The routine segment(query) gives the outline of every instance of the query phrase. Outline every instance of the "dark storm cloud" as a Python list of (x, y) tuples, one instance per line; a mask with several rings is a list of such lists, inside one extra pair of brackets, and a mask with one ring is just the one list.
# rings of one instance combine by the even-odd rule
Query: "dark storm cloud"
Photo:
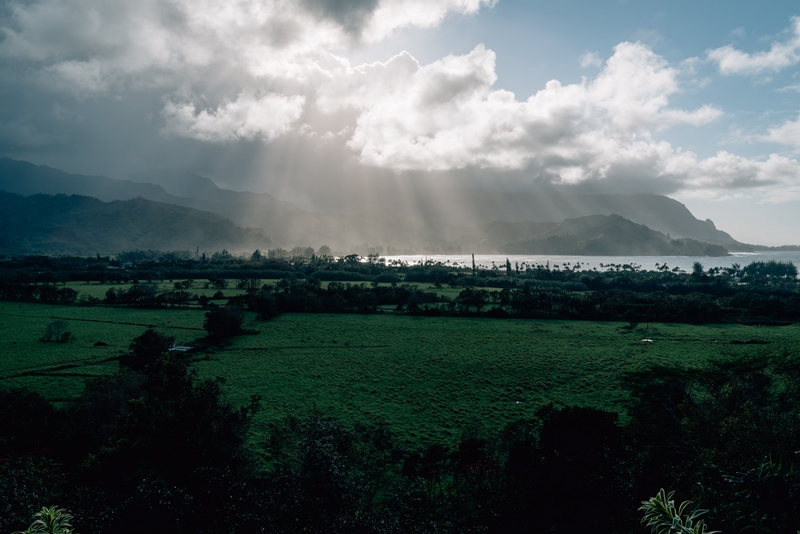
[(306, 9), (318, 16), (330, 19), (339, 24), (345, 31), (356, 39), (360, 39), (365, 26), (374, 12), (378, 5), (378, 0), (304, 0), (302, 3)]

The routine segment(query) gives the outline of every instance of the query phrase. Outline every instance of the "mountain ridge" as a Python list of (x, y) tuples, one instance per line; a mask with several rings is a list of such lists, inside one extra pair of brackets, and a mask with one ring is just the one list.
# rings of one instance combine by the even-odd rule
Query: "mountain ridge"
[[(36, 194), (27, 197), (0, 191), (0, 254), (67, 254), (71, 255), (112, 254), (133, 249), (214, 251), (225, 248), (235, 252), (249, 252), (257, 248), (265, 250), (277, 244), (258, 230), (240, 227), (231, 221), (213, 213), (139, 198), (106, 202), (89, 196)], [(474, 229), (473, 239), (480, 235), (484, 246), (490, 245), (493, 250), (510, 254), (637, 255), (727, 255), (725, 247), (686, 239), (676, 240), (616, 215), (594, 215), (552, 223), (504, 223), (518, 227), (516, 234), (498, 230), (498, 223)], [(525, 238), (510, 242), (504, 242), (509, 236)]]
[(105, 202), (93, 197), (78, 195), (51, 195), (39, 194), (26, 196), (0, 191), (0, 253), (8, 255), (23, 254), (62, 254), (75, 255), (114, 254), (128, 250), (199, 250), (211, 252), (226, 249), (233, 251), (251, 251), (257, 248), (264, 250), (276, 245), (271, 239), (258, 230), (240, 227), (216, 214), (140, 198)]
[(729, 253), (722, 245), (706, 243), (686, 238), (673, 239), (644, 225), (637, 224), (615, 214), (610, 215), (593, 215), (571, 219), (567, 219), (542, 230), (531, 238), (502, 245), (499, 251), (510, 254), (536, 254), (629, 256), (725, 256)]
[[(26, 195), (37, 193), (89, 195), (104, 201), (127, 200), (137, 197), (215, 213), (243, 227), (261, 228), (282, 246), (330, 246), (336, 250), (374, 251), (376, 246), (387, 253), (454, 253), (470, 250), (477, 252), (499, 252), (499, 246), (531, 238), (525, 233), (539, 224), (592, 215), (616, 215), (676, 238), (688, 238), (724, 246), (727, 250), (748, 251), (767, 248), (740, 243), (715, 227), (712, 221), (696, 219), (684, 205), (673, 199), (657, 195), (596, 195), (566, 194), (549, 189), (540, 193), (464, 190), (437, 213), (433, 195), (419, 197), (413, 213), (399, 212), (402, 208), (388, 209), (382, 214), (330, 214), (308, 211), (266, 193), (239, 192), (220, 188), (210, 179), (187, 172), (156, 172), (134, 175), (131, 180), (120, 180), (99, 176), (76, 175), (23, 161), (0, 157), (0, 190)], [(159, 180), (159, 185), (146, 180)]]

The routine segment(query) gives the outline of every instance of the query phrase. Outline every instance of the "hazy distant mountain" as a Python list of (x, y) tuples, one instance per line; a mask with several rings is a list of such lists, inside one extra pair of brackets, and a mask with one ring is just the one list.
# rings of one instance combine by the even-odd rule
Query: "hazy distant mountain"
[(104, 201), (125, 200), (141, 197), (160, 202), (169, 202), (172, 198), (160, 185), (138, 183), (126, 180), (116, 180), (101, 176), (90, 176), (71, 174), (45, 166), (35, 165), (28, 162), (14, 160), (7, 158), (0, 158), (0, 190), (27, 196), (40, 193), (52, 195), (59, 194), (74, 194), (94, 197)]
[[(270, 195), (220, 189), (210, 180), (190, 173), (134, 175), (134, 181), (91, 176), (74, 175), (44, 166), (38, 166), (27, 162), (0, 158), (0, 190), (27, 195), (43, 192), (49, 194), (79, 194), (98, 197), (102, 200), (129, 199), (139, 197), (209, 211), (230, 219), (239, 225), (263, 229), (280, 246), (310, 245), (316, 247), (326, 244), (335, 250), (348, 251), (355, 247), (370, 245), (390, 246), (401, 252), (431, 250), (455, 252), (459, 249), (448, 241), (453, 237), (460, 237), (463, 232), (458, 228), (444, 228), (417, 222), (374, 217), (323, 214), (305, 211), (290, 203), (278, 200)], [(165, 186), (142, 182), (137, 180), (157, 180)]]
[[(242, 224), (257, 226), (269, 225), (290, 242), (317, 233), (335, 229), (336, 236), (353, 236), (352, 242), (381, 244), (392, 242), (401, 247), (409, 245), (391, 234), (400, 227), (419, 244), (422, 238), (429, 246), (441, 241), (451, 242), (451, 234), (466, 226), (474, 227), (495, 221), (514, 222), (551, 222), (591, 215), (618, 215), (676, 238), (689, 238), (722, 245), (735, 250), (749, 250), (750, 246), (738, 242), (725, 232), (717, 229), (711, 220), (700, 221), (681, 203), (665, 196), (649, 194), (625, 195), (591, 195), (565, 192), (552, 187), (539, 187), (534, 191), (493, 191), (465, 188), (423, 188), (403, 194), (387, 185), (384, 193), (369, 201), (359, 201), (345, 208), (352, 215), (323, 215), (302, 210), (287, 202), (279, 207), (268, 202), (280, 202), (270, 196), (231, 192), (224, 198), (218, 194), (223, 191), (210, 180), (189, 174), (153, 173), (134, 177), (135, 180), (162, 184), (167, 191), (175, 195), (199, 197), (202, 190), (204, 200), (218, 203), (272, 205), (292, 220), (293, 231), (274, 229), (279, 214), (250, 209), (236, 211), (208, 205), (199, 206), (225, 215)], [(369, 231), (357, 228), (365, 219), (369, 221)], [(410, 194), (404, 203), (396, 201)], [(326, 237), (327, 241), (336, 240), (335, 236)], [(293, 209), (290, 214), (285, 212), (290, 205)]]
[[(682, 203), (664, 196), (648, 194), (628, 195), (593, 195), (566, 193), (550, 188), (541, 188), (535, 192), (496, 192), (471, 189), (459, 189), (447, 192), (434, 190), (415, 196), (412, 203), (392, 203), (393, 194), (387, 194), (384, 199), (365, 204), (362, 214), (334, 215), (305, 211), (290, 203), (279, 201), (270, 195), (232, 192), (220, 189), (210, 180), (194, 175), (148, 175), (149, 179), (161, 184), (171, 193), (177, 195), (192, 195), (203, 200), (194, 206), (222, 214), (243, 225), (266, 228), (279, 240), (293, 244), (329, 244), (335, 248), (346, 249), (360, 244), (389, 245), (397, 249), (427, 249), (431, 251), (466, 250), (485, 240), (479, 231), (477, 235), (469, 229), (490, 222), (525, 222), (514, 229), (520, 241), (537, 224), (595, 215), (617, 215), (675, 238), (684, 238), (721, 245), (732, 250), (752, 250), (753, 246), (740, 243), (725, 232), (717, 229), (711, 220), (699, 221)], [(487, 240), (484, 245), (495, 244), (499, 240)], [(379, 212), (367, 206), (381, 206)]]
[[(640, 255), (645, 256), (723, 256), (729, 253), (722, 245), (704, 243), (690, 239), (672, 239), (643, 225), (637, 224), (617, 215), (593, 215), (563, 221), (559, 223), (524, 223), (510, 224), (504, 235), (530, 235), (528, 239), (506, 243), (498, 247), (500, 252), (510, 254), (604, 255), (613, 256)], [(489, 234), (502, 235), (496, 224), (489, 228)]]
[(218, 251), (224, 248), (230, 251), (251, 251), (257, 248), (264, 250), (276, 246), (262, 231), (242, 228), (218, 215), (193, 209), (155, 202), (140, 198), (131, 200), (106, 202), (85, 196), (47, 195), (39, 194), (26, 197), (0, 191), (0, 254), (73, 254), (77, 255), (110, 254), (128, 250), (185, 250)]
[[(718, 230), (711, 220), (700, 221), (682, 203), (664, 196), (651, 194), (615, 195), (606, 194), (592, 195), (568, 192), (551, 186), (538, 186), (531, 190), (513, 191), (489, 190), (461, 187), (435, 188), (418, 188), (404, 192), (412, 198), (403, 202), (376, 202), (363, 209), (363, 213), (376, 213), (375, 209), (387, 217), (397, 217), (403, 212), (408, 219), (439, 221), (446, 224), (477, 226), (496, 221), (511, 222), (550, 222), (592, 215), (617, 215), (674, 237), (686, 237), (726, 246), (737, 246), (738, 242), (725, 232)], [(402, 197), (399, 191), (392, 192), (387, 189), (384, 198)]]
[[(259, 230), (242, 228), (216, 214), (199, 210), (137, 198), (133, 200), (105, 202), (90, 197), (75, 195), (35, 195), (27, 197), (0, 191), (0, 254), (109, 254), (132, 249), (193, 250), (197, 247), (204, 251), (227, 249), (233, 251), (265, 250), (277, 245)], [(726, 255), (726, 248), (688, 239), (675, 240), (618, 216), (595, 215), (553, 223), (493, 223), (476, 228), (450, 227), (450, 245), (480, 252), (498, 252), (512, 254), (639, 255)]]
[(133, 182), (143, 184), (157, 184), (172, 196), (188, 199), (193, 199), (202, 203), (223, 204), (243, 204), (265, 206), (275, 209), (303, 212), (303, 210), (291, 203), (279, 200), (267, 193), (253, 193), (248, 191), (240, 192), (220, 188), (210, 179), (188, 172), (163, 172), (142, 173), (131, 175), (130, 178)]
[[(474, 189), (418, 190), (410, 200), (399, 202), (399, 195), (388, 191), (383, 197), (362, 203), (361, 214), (337, 215), (310, 212), (269, 195), (220, 189), (212, 180), (189, 173), (163, 172), (135, 175), (132, 180), (117, 180), (104, 177), (75, 175), (22, 161), (0, 158), (0, 190), (27, 195), (38, 193), (82, 194), (108, 200), (125, 200), (138, 197), (209, 211), (229, 219), (239, 225), (263, 229), (277, 244), (286, 247), (327, 245), (338, 251), (366, 250), (368, 246), (380, 246), (394, 252), (497, 252), (502, 244), (531, 239), (539, 223), (550, 223), (592, 215), (618, 215), (676, 238), (687, 238), (724, 245), (728, 250), (748, 250), (749, 246), (737, 242), (727, 233), (717, 230), (710, 220), (700, 221), (680, 202), (659, 195), (588, 195), (567, 193), (551, 188), (541, 188), (534, 192), (487, 191)], [(493, 235), (487, 223), (495, 224)]]

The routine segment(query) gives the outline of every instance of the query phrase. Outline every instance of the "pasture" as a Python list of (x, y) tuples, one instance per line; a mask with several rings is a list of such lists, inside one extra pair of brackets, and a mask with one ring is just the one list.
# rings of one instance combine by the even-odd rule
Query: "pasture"
[[(75, 290), (80, 296), (97, 298), (102, 300), (109, 289), (113, 288), (118, 291), (126, 291), (133, 285), (129, 283), (67, 282), (65, 286)], [(212, 298), (216, 293), (221, 291), (225, 298), (244, 294), (246, 290), (237, 288), (237, 280), (229, 280), (227, 287), (220, 289), (216, 288), (205, 279), (189, 280), (189, 287), (184, 290), (200, 296)], [(420, 291), (433, 292), (440, 296), (455, 299), (464, 288), (444, 286), (438, 288), (429, 283), (411, 282), (408, 285)], [(158, 286), (158, 292), (176, 289), (173, 284), (182, 280), (152, 282)], [(280, 280), (270, 279), (258, 279), (258, 285), (267, 284), (276, 284)], [(343, 282), (347, 284), (371, 286), (371, 282)], [(326, 289), (331, 282), (321, 281), (321, 286)], [(498, 292), (498, 288), (481, 288), (491, 292)], [(378, 286), (389, 287), (390, 283), (379, 283)], [(218, 299), (214, 301), (222, 304), (222, 300)], [(141, 283), (148, 283), (146, 280)]]
[[(10, 302), (0, 302), (0, 387), (25, 387), (57, 402), (73, 397), (81, 392), (86, 378), (116, 372), (118, 365), (114, 358), (127, 351), (132, 340), (150, 326), (176, 338), (176, 342), (187, 343), (205, 334), (202, 327), (205, 312), (195, 309), (146, 310), (125, 308), (60, 306)], [(68, 328), (75, 336), (75, 340), (68, 343), (38, 341), (49, 323), (56, 320), (68, 321)], [(106, 344), (96, 346), (98, 342)]]
[[(269, 423), (288, 415), (304, 415), (316, 408), (347, 423), (372, 418), (384, 418), (405, 443), (450, 442), (475, 420), (496, 429), (517, 418), (531, 417), (543, 403), (590, 406), (624, 413), (627, 397), (619, 382), (624, 373), (657, 364), (699, 368), (711, 359), (797, 350), (800, 326), (762, 327), (735, 325), (704, 325), (652, 324), (629, 331), (624, 323), (400, 316), (388, 313), (371, 315), (286, 314), (266, 323), (250, 320), (248, 326), (259, 333), (237, 337), (230, 344), (193, 356), (193, 365), (202, 377), (226, 377), (225, 389), (233, 403), (245, 404), (253, 393), (262, 396), (262, 408), (255, 420), (253, 440), (264, 441)], [(127, 350), (132, 339), (151, 326), (185, 344), (204, 335), (204, 310), (193, 308), (150, 310), (103, 307), (69, 307), (38, 304), (0, 303), (0, 387), (27, 387), (58, 403), (80, 393), (86, 378), (112, 373), (119, 367), (115, 358)], [(65, 319), (76, 339), (70, 343), (39, 342), (48, 322)], [(731, 343), (753, 340), (769, 343), (763, 344)]]
[[(532, 416), (543, 403), (590, 406), (624, 413), (628, 395), (619, 382), (623, 374), (657, 364), (699, 368), (712, 359), (796, 350), (800, 327), (758, 327), (734, 325), (697, 326), (655, 323), (630, 332), (623, 323), (505, 320), (470, 318), (430, 318), (387, 315), (332, 315), (286, 314), (272, 321), (256, 324), (260, 334), (236, 338), (231, 345), (194, 363), (202, 376), (226, 376), (226, 389), (234, 403), (244, 404), (252, 393), (263, 395), (263, 406), (255, 421), (255, 439), (265, 439), (269, 422), (287, 415), (302, 415), (316, 408), (347, 422), (372, 418), (384, 418), (405, 442), (452, 442), (473, 420), (497, 428), (516, 419)], [(731, 344), (755, 339), (769, 344)]]
[[(100, 299), (105, 298), (106, 293), (109, 289), (113, 288), (118, 291), (124, 291), (129, 289), (133, 285), (129, 283), (68, 282), (65, 285), (78, 292), (78, 296), (88, 296)], [(237, 296), (245, 293), (245, 290), (236, 288), (236, 280), (230, 281), (227, 287), (220, 289), (216, 288), (205, 280), (193, 280), (185, 290), (191, 293), (210, 298), (220, 290), (226, 298), (233, 296)], [(174, 281), (157, 281), (152, 283), (157, 285), (159, 292), (175, 290), (174, 283), (181, 280)], [(276, 281), (269, 280), (265, 280), (261, 283), (271, 283)], [(147, 280), (140, 283), (148, 284)]]

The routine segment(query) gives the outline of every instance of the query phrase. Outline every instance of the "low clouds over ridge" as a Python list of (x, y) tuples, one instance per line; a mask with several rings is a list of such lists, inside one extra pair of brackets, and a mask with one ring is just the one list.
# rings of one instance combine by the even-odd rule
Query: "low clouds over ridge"
[[(659, 191), (773, 188), (800, 180), (800, 166), (794, 159), (774, 154), (756, 161), (723, 151), (705, 159), (658, 138), (660, 133), (674, 126), (701, 126), (717, 120), (724, 112), (710, 104), (686, 110), (669, 103), (680, 92), (679, 71), (644, 43), (620, 42), (606, 61), (593, 54), (590, 64), (598, 68), (596, 76), (569, 84), (553, 80), (524, 100), (496, 86), (495, 53), (480, 44), (467, 54), (451, 55), (423, 65), (405, 51), (385, 61), (353, 67), (345, 57), (348, 49), (378, 42), (402, 27), (434, 28), (448, 15), (473, 15), (496, 4), (496, 0), (412, 0), (236, 1), (183, 0), (98, 3), (88, 0), (44, 0), (9, 4), (9, 16), (0, 22), (0, 75), (22, 77), (56, 95), (71, 95), (78, 101), (119, 98), (123, 95), (152, 94), (160, 96), (161, 108), (152, 109), (154, 134), (206, 143), (232, 143), (240, 140), (293, 138), (341, 145), (342, 158), (356, 158), (362, 166), (404, 171), (449, 171), (470, 168), (524, 172), (556, 183), (657, 182)], [(800, 19), (794, 19), (795, 39), (774, 45), (768, 53), (748, 55), (726, 46), (708, 53), (724, 73), (758, 72), (799, 61)], [(788, 121), (764, 137), (771, 142), (795, 144), (796, 128)], [(41, 108), (53, 110), (55, 97)]]

